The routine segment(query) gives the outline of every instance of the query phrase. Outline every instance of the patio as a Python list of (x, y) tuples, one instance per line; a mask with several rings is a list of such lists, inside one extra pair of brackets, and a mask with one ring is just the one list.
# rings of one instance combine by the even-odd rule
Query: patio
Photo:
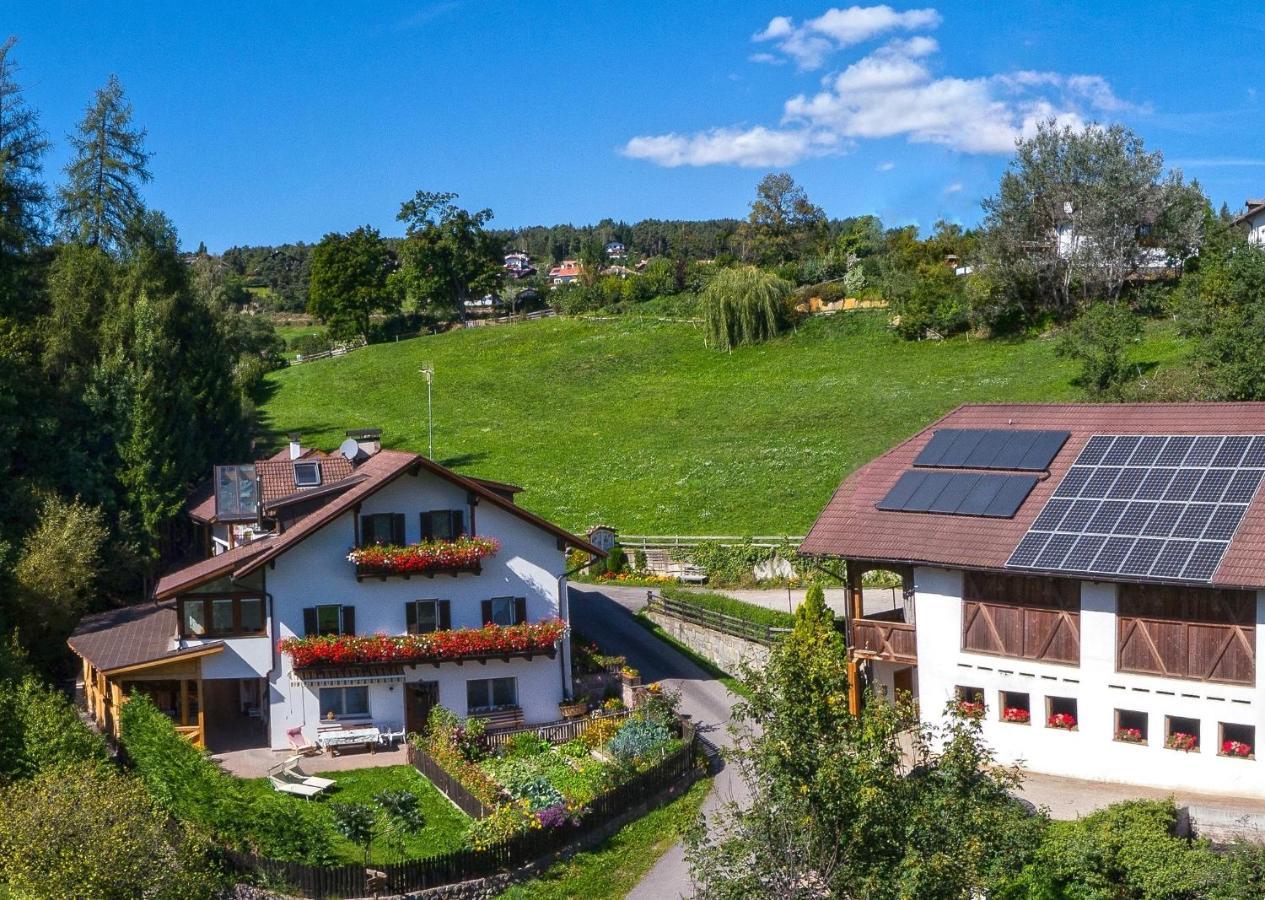
[[(343, 751), (337, 756), (327, 752), (305, 757), (302, 762), (303, 769), (310, 774), (343, 771), (408, 764), (406, 745), (402, 742), (393, 749), (380, 749), (376, 752), (360, 751)], [(265, 746), (212, 754), (212, 758), (230, 774), (243, 779), (263, 778), (267, 776), (269, 769), (297, 754), (291, 749), (273, 751)]]

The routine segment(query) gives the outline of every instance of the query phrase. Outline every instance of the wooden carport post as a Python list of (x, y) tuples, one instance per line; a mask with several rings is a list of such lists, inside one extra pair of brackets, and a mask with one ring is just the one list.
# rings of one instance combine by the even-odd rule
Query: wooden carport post
[(852, 715), (859, 715), (861, 710), (861, 695), (858, 672), (858, 665), (852, 650), (853, 621), (864, 616), (862, 581), (863, 569), (855, 560), (845, 560), (848, 591), (848, 601), (846, 609), (848, 646), (847, 671), (849, 683), (849, 710)]

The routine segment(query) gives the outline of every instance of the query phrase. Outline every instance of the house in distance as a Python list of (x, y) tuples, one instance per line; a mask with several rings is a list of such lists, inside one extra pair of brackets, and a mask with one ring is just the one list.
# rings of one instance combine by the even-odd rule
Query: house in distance
[(466, 477), (416, 453), (381, 448), (379, 431), (352, 432), (336, 454), (304, 449), (296, 438), (277, 456), (250, 464), (216, 467), (214, 491), (193, 504), (192, 519), (206, 530), (206, 558), (166, 573), (157, 584), (152, 602), (84, 617), (68, 641), (82, 661), (86, 703), (102, 729), (117, 734), (119, 709), (131, 693), (147, 693), (190, 739), (213, 750), (319, 743), (333, 729), (396, 734), (421, 730), (434, 705), (508, 724), (556, 721), (559, 703), (571, 697), (565, 553), (572, 546), (600, 556), (600, 549), (515, 504), (515, 485)]
[[(846, 477), (804, 541), (803, 553), (845, 560), (849, 590), (848, 629), (854, 705), (864, 702), (863, 685), (889, 695), (904, 690), (916, 696), (923, 721), (939, 724), (949, 709), (980, 717), (984, 736), (1002, 761), (1061, 776), (1265, 798), (1256, 744), (1265, 733), (1265, 704), (1256, 663), (1258, 630), (1265, 616), (1265, 503), (1257, 492), (1265, 473), (1265, 403), (1122, 405), (996, 405), (963, 407)], [(901, 574), (905, 601), (891, 610), (866, 609), (861, 580), (876, 568)]]

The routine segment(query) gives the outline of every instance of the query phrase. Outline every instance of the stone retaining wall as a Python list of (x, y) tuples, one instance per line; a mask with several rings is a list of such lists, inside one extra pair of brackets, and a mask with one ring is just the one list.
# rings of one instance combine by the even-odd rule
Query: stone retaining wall
[(672, 637), (729, 674), (739, 674), (743, 662), (754, 668), (763, 668), (768, 659), (769, 649), (761, 644), (716, 631), (698, 624), (690, 623), (662, 612), (646, 612), (647, 617), (660, 626)]

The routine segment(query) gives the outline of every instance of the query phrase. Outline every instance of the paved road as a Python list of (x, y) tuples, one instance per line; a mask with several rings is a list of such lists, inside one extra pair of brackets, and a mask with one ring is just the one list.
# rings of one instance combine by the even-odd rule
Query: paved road
[[(738, 698), (691, 661), (633, 621), (633, 613), (645, 604), (646, 589), (609, 586), (572, 585), (570, 597), (571, 620), (575, 628), (598, 643), (605, 651), (625, 655), (646, 681), (665, 681), (667, 687), (682, 692), (680, 710), (691, 717), (708, 739), (722, 747), (730, 746), (733, 741), (726, 727), (732, 705)], [(678, 844), (668, 851), (629, 895), (630, 900), (664, 900), (690, 895), (692, 890), (682, 845)], [(745, 783), (727, 766), (718, 773), (703, 809), (708, 812), (728, 800), (746, 801)]]

